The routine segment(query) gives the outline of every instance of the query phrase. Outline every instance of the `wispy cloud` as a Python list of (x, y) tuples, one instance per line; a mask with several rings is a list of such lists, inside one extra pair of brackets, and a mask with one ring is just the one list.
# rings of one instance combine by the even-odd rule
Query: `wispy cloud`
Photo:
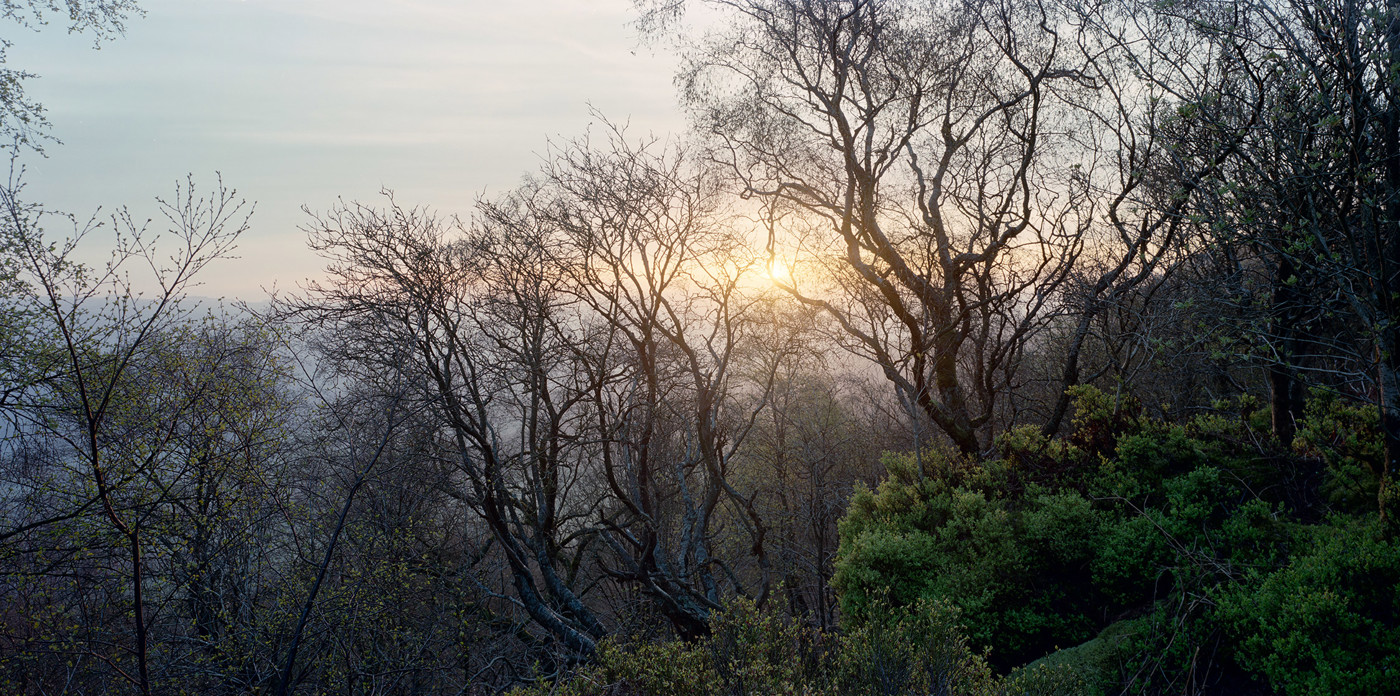
[[(464, 205), (475, 192), (505, 188), (536, 167), (547, 137), (583, 132), (590, 102), (616, 118), (630, 118), (641, 128), (664, 131), (682, 124), (670, 88), (671, 63), (637, 48), (631, 29), (631, 0), (518, 0), (514, 2), (443, 0), (143, 0), (149, 16), (131, 25), (127, 36), (97, 52), (59, 33), (30, 38), (32, 66), (46, 77), (34, 86), (66, 144), (35, 170), (35, 189), (56, 205), (78, 211), (160, 195), (182, 173), (224, 171), (227, 180), (260, 204), (255, 232), (259, 257), (279, 243), (300, 250), (300, 205), (325, 206), (338, 195), (365, 196), (387, 185), (428, 203)], [(220, 283), (221, 288), (271, 282), (252, 258)]]

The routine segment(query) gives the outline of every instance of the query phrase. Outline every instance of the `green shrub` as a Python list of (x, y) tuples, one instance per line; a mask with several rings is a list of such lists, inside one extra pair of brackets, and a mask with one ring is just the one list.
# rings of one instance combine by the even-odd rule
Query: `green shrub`
[(1316, 391), (1306, 404), (1304, 417), (1299, 424), (1293, 446), (1300, 454), (1321, 459), (1325, 465), (1326, 477), (1322, 487), (1325, 497), (1336, 509), (1353, 514), (1375, 511), (1378, 503), (1379, 471), (1385, 454), (1378, 410), (1373, 404), (1345, 404), (1332, 392)]
[(1074, 484), (1092, 459), (1083, 450), (1064, 440), (1049, 438), (1038, 426), (1023, 426), (999, 435), (993, 443), (1006, 467), (1015, 491), (1032, 482), (1044, 485)]
[(874, 601), (861, 619), (845, 621), (840, 635), (825, 634), (744, 599), (736, 599), (711, 618), (711, 635), (692, 643), (675, 640), (656, 643), (603, 642), (590, 665), (565, 678), (514, 690), (514, 696), (668, 696), (679, 694), (702, 696), (751, 696), (789, 694), (812, 696), (923, 696), (931, 693), (952, 696), (1052, 696), (1082, 692), (1082, 682), (1072, 672), (1059, 668), (1023, 670), (1006, 679), (995, 676), (983, 657), (971, 649), (956, 608), (945, 602), (918, 601), (905, 608)]
[(898, 606), (910, 606), (921, 600), (946, 600), (959, 608), (968, 626), (969, 637), (977, 648), (990, 648), (997, 665), (1010, 666), (1034, 659), (1055, 646), (1090, 638), (1099, 628), (1090, 610), (1101, 601), (1092, 588), (1090, 567), (1103, 523), (1100, 513), (1076, 490), (1051, 490), (1032, 483), (1016, 496), (996, 486), (1005, 464), (989, 463), (982, 472), (963, 472), (961, 487), (944, 478), (926, 477), (922, 482), (908, 477), (908, 457), (888, 454), (885, 462), (893, 473), (874, 491), (858, 489), (840, 526), (841, 542), (833, 584), (839, 593), (844, 614), (860, 618), (872, 602), (889, 601)]
[(839, 693), (857, 696), (893, 696), (899, 694), (971, 694), (994, 693), (995, 680), (984, 660), (972, 651), (959, 623), (957, 608), (946, 602), (918, 600), (907, 607), (897, 608), (883, 602), (872, 603), (860, 618), (847, 620), (840, 642), (837, 685)]
[(1182, 474), (1206, 463), (1208, 459), (1197, 441), (1187, 436), (1185, 428), (1180, 426), (1171, 427), (1157, 425), (1121, 435), (1116, 442), (1114, 457), (1119, 466), (1134, 473), (1146, 481), (1155, 484), (1170, 476)]
[[(885, 455), (886, 478), (873, 490), (858, 487), (839, 526), (840, 546), (833, 581), (844, 617), (840, 636), (823, 634), (740, 599), (712, 618), (712, 635), (693, 644), (627, 645), (606, 643), (593, 666), (557, 688), (578, 696), (663, 693), (730, 694), (1043, 694), (1174, 693), (1208, 684), (1222, 693), (1353, 694), (1392, 692), (1400, 679), (1400, 550), (1375, 521), (1374, 478), (1381, 446), (1374, 408), (1345, 405), (1324, 395), (1311, 401), (1290, 452), (1267, 437), (1267, 417), (1248, 399), (1176, 425), (1144, 418), (1134, 404), (1085, 387), (1077, 389), (1073, 432), (1064, 439), (1048, 438), (1035, 428), (1018, 428), (996, 438), (997, 459), (982, 461), (944, 451)], [(1365, 521), (1339, 515), (1326, 525), (1303, 524), (1316, 516), (1319, 482), (1335, 510), (1363, 514)], [(1324, 466), (1325, 477), (1305, 475)]]
[(828, 657), (820, 649), (820, 636), (816, 631), (769, 607), (763, 610), (748, 598), (737, 598), (711, 617), (709, 635), (697, 644), (696, 649), (708, 657), (711, 670), (717, 677), (714, 683), (715, 692), (737, 696), (748, 694), (816, 693), (828, 679)]
[(1155, 581), (1159, 576), (1159, 572), (1172, 564), (1172, 552), (1161, 530), (1161, 514), (1155, 510), (1114, 519), (1105, 526), (1099, 538), (1099, 546), (1091, 564), (1092, 582), (1105, 596), (1113, 607), (1130, 607), (1148, 604), (1157, 599), (1159, 588)]
[(1249, 580), (1221, 592), (1217, 616), (1237, 641), (1236, 658), (1244, 668), (1263, 674), (1274, 688), (1291, 696), (1393, 693), (1400, 683), (1400, 542), (1386, 537), (1378, 522), (1338, 519), (1332, 524), (1314, 527), (1307, 548), (1281, 569), (1267, 573), (1253, 572)]
[(1112, 451), (1121, 433), (1133, 430), (1139, 426), (1140, 405), (1132, 396), (1120, 395), (1111, 397), (1095, 387), (1087, 385), (1077, 385), (1068, 390), (1074, 398), (1075, 415), (1072, 422), (1073, 428), (1067, 439), (1077, 449), (1090, 455), (1105, 455)]
[[(1052, 440), (1031, 429), (1016, 429), (996, 441), (1003, 459), (983, 462), (929, 458), (922, 475), (906, 455), (887, 455), (888, 478), (874, 490), (858, 490), (840, 527), (841, 543), (834, 583), (846, 615), (860, 617), (872, 601), (908, 607), (919, 601), (945, 602), (959, 609), (974, 649), (990, 649), (990, 663), (1005, 669), (1062, 649), (1088, 646), (1109, 625), (1121, 626), (1112, 655), (1123, 662), (1112, 669), (1097, 664), (1092, 679), (1147, 670), (1134, 687), (1150, 692), (1186, 678), (1202, 667), (1198, 654), (1230, 654), (1211, 612), (1212, 597), (1250, 572), (1271, 572), (1286, 562), (1300, 527), (1282, 501), (1260, 499), (1256, 493), (1280, 475), (1287, 456), (1234, 412), (1205, 414), (1178, 426), (1147, 419), (1120, 408), (1099, 391), (1085, 388), (1077, 394), (1076, 434), (1067, 440)], [(1247, 685), (1251, 679), (1226, 658), (1204, 667)]]

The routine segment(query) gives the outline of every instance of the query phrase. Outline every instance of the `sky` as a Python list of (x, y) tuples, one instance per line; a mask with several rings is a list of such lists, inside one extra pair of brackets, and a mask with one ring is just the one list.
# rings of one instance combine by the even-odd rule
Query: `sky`
[(46, 106), (52, 134), (62, 142), (45, 145), (46, 157), (25, 156), (27, 198), (85, 217), (126, 204), (139, 219), (156, 214), (154, 197), (169, 195), (188, 172), (202, 189), (212, 187), (217, 173), (257, 208), (237, 255), (206, 270), (194, 294), (258, 301), (272, 285), (288, 290), (319, 271), (321, 263), (305, 246), (303, 206), (324, 212), (342, 199), (371, 202), (387, 187), (401, 204), (425, 204), (445, 214), (467, 214), (478, 196), (506, 191), (537, 166), (550, 141), (582, 136), (591, 121), (590, 106), (638, 134), (678, 132), (685, 126), (672, 83), (675, 57), (642, 44), (634, 30), (632, 0), (141, 0), (147, 16), (131, 20), (125, 34), (93, 51), (93, 39), (50, 26), (35, 34), (7, 25), (8, 64), (40, 75), (25, 85), (30, 97)]

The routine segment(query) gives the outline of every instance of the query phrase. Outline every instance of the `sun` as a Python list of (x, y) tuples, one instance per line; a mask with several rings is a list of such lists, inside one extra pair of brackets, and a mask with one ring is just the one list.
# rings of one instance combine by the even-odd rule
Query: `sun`
[(766, 265), (766, 275), (773, 285), (781, 287), (790, 287), (793, 283), (792, 268), (782, 260), (775, 258), (771, 258)]

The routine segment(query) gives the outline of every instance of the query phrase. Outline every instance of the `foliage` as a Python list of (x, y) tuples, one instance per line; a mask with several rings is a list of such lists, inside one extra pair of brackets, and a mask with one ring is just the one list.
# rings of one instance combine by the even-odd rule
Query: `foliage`
[(712, 616), (710, 635), (697, 641), (627, 642), (611, 640), (602, 643), (592, 664), (561, 680), (541, 682), (512, 692), (516, 696), (632, 696), (674, 694), (718, 695), (781, 694), (887, 696), (922, 694), (977, 695), (1079, 694), (1085, 684), (1067, 669), (1049, 666), (1023, 670), (1005, 678), (994, 675), (982, 656), (970, 650), (957, 609), (948, 603), (920, 602), (899, 610), (884, 602), (876, 602), (862, 619), (848, 621), (839, 634), (826, 634), (740, 597)]
[(956, 604), (966, 617), (975, 646), (990, 647), (999, 664), (1018, 664), (1041, 654), (1059, 641), (1079, 642), (1092, 636), (1093, 624), (1083, 619), (1100, 600), (1095, 594), (1082, 591), (1089, 585), (1088, 567), (1097, 530), (1103, 525), (1087, 499), (1073, 491), (1054, 491), (1033, 484), (1018, 496), (1006, 495), (1004, 470), (996, 465), (970, 469), (960, 484), (932, 474), (919, 481), (911, 476), (908, 458), (892, 454), (885, 461), (893, 474), (874, 491), (858, 490), (841, 525), (842, 545), (833, 584), (841, 595), (843, 613), (860, 617), (885, 591), (894, 603), (907, 606), (920, 598), (940, 598)]
[[(858, 487), (840, 527), (841, 548), (834, 580), (844, 615), (839, 635), (827, 635), (742, 599), (712, 616), (712, 633), (696, 642), (606, 643), (594, 667), (523, 693), (627, 694), (710, 693), (902, 694), (907, 693), (1266, 693), (1270, 688), (1287, 694), (1376, 693), (1388, 689), (1400, 643), (1400, 547), (1374, 519), (1334, 516), (1322, 525), (1305, 523), (1317, 513), (1295, 507), (1285, 486), (1267, 486), (1270, 468), (1300, 464), (1259, 433), (1268, 425), (1249, 408), (1227, 407), (1175, 425), (1122, 410), (1100, 391), (1084, 387), (1077, 395), (1076, 431), (1061, 440), (1020, 428), (997, 439), (999, 458), (979, 461), (951, 452), (885, 455), (887, 476), (874, 490)], [(1326, 451), (1298, 446), (1298, 453), (1368, 463), (1380, 452), (1362, 411), (1321, 396), (1310, 402), (1298, 443), (1310, 442), (1335, 423)]]
[[(551, 149), (539, 174), (458, 222), (416, 207), (343, 203), (309, 222), (310, 244), (328, 260), (328, 276), (276, 301), (268, 324), (197, 324), (181, 300), (204, 266), (230, 253), (247, 220), (230, 190), (202, 200), (186, 187), (162, 207), (175, 241), (159, 245), (123, 208), (109, 262), (84, 266), (78, 244), (97, 221), (62, 242), (45, 239), (46, 209), (23, 202), (17, 173), (0, 195), (0, 690), (19, 693), (489, 693), (656, 694), (1365, 693), (1395, 690), (1400, 581), (1400, 274), (1400, 98), (1395, 3), (1376, 0), (1220, 3), (713, 0), (718, 20), (683, 56), (682, 97), (703, 138), (635, 140), (620, 126)], [(101, 41), (121, 31), (137, 0), (4, 0), (0, 20), (35, 29), (52, 17)], [(47, 126), (0, 42), (0, 140), (37, 151)], [(868, 360), (884, 390), (863, 389), (864, 370), (828, 355), (843, 351)], [(126, 273), (151, 270), (151, 295)]]
[[(143, 13), (136, 0), (6, 0), (0, 7), (0, 18), (25, 28), (37, 29), (49, 23), (54, 15), (62, 16), (68, 33), (90, 33), (97, 44), (122, 33), (129, 18)], [(48, 126), (43, 105), (29, 98), (24, 89), (24, 82), (36, 75), (25, 70), (6, 66), (6, 52), (13, 44), (0, 38), (0, 149), (9, 149), (13, 152), (25, 147), (42, 152), (41, 142), (50, 137), (46, 131)]]
[[(887, 600), (895, 608), (934, 602), (959, 608), (974, 648), (990, 650), (990, 663), (1007, 668), (1071, 648), (1070, 652), (1036, 663), (1064, 667), (1107, 690), (1125, 686), (1146, 693), (1212, 684), (1257, 690), (1260, 678), (1293, 693), (1325, 693), (1330, 679), (1353, 678), (1367, 684), (1362, 663), (1383, 671), (1394, 640), (1397, 611), (1395, 544), (1362, 523), (1307, 525), (1319, 512), (1296, 507), (1294, 492), (1271, 481), (1278, 467), (1303, 466), (1255, 432), (1261, 423), (1243, 411), (1205, 414), (1180, 425), (1118, 413), (1098, 390), (1082, 389), (1073, 432), (1062, 441), (1020, 429), (998, 439), (1000, 459), (976, 462), (949, 456), (928, 457), (921, 473), (908, 455), (887, 454), (888, 477), (874, 490), (858, 489), (841, 524), (842, 544), (834, 579), (846, 617), (860, 619)], [(1320, 397), (1312, 402), (1298, 442), (1313, 442), (1331, 426), (1323, 455), (1358, 467), (1376, 462), (1379, 434), (1365, 428), (1365, 412)], [(1335, 625), (1355, 629), (1357, 638), (1328, 652), (1322, 633)], [(1308, 601), (1283, 611), (1295, 595)]]
[(1300, 454), (1320, 458), (1326, 466), (1326, 479), (1323, 490), (1329, 502), (1340, 510), (1355, 513), (1376, 510), (1380, 478), (1379, 463), (1384, 455), (1380, 431), (1380, 412), (1374, 405), (1345, 402), (1332, 391), (1318, 390), (1305, 408), (1305, 417), (1300, 423), (1293, 445)]
[(1252, 570), (1244, 581), (1221, 592), (1216, 615), (1238, 646), (1236, 657), (1247, 669), (1263, 674), (1274, 688), (1291, 696), (1331, 694), (1377, 694), (1394, 688), (1400, 669), (1400, 541), (1386, 536), (1373, 517), (1358, 519), (1341, 518), (1309, 530), (1304, 547), (1281, 568)]

